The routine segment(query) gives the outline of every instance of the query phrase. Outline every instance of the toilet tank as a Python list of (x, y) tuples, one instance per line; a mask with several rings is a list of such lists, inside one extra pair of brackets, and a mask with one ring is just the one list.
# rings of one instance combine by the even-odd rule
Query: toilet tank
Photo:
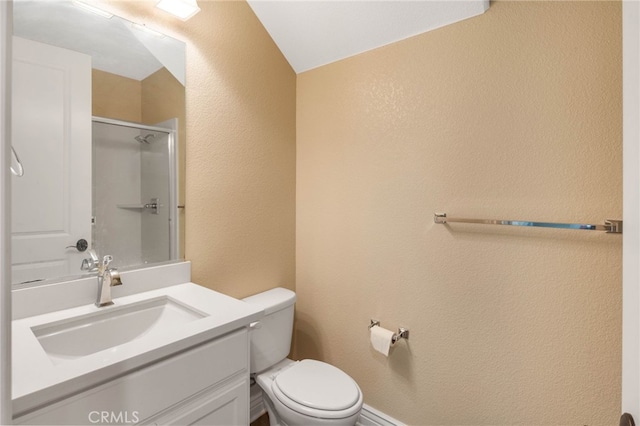
[(284, 288), (276, 288), (245, 298), (244, 302), (256, 305), (264, 310), (265, 316), (256, 323), (252, 324), (250, 332), (250, 372), (254, 373), (263, 371), (286, 358), (290, 350), (293, 327), (294, 307), (296, 296), (294, 292)]

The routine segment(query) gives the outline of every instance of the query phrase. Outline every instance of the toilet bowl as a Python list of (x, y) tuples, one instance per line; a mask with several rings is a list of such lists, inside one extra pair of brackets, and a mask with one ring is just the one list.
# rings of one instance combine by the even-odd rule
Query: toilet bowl
[(349, 376), (335, 366), (316, 360), (293, 361), (286, 358), (290, 348), (295, 298), (295, 292), (281, 288), (277, 288), (244, 299), (245, 302), (259, 305), (265, 312), (265, 316), (257, 323), (252, 324), (250, 335), (251, 346), (250, 361), (251, 373), (262, 392), (264, 402), (268, 412), (271, 426), (310, 426), (355, 425), (362, 409), (363, 395), (357, 383)]
[(335, 425), (354, 425), (358, 419), (362, 406), (363, 398), (362, 393), (354, 380), (339, 369), (329, 364), (313, 360), (305, 360), (298, 362), (286, 359), (273, 368), (256, 376), (256, 381), (268, 399), (267, 404), (268, 409), (275, 412), (280, 425), (299, 425), (312, 426)]

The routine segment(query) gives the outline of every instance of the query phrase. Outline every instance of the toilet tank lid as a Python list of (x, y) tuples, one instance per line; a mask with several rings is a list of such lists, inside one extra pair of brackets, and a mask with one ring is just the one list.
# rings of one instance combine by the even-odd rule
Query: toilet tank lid
[(242, 299), (244, 302), (257, 305), (264, 310), (265, 316), (293, 305), (296, 299), (296, 295), (293, 291), (279, 287)]

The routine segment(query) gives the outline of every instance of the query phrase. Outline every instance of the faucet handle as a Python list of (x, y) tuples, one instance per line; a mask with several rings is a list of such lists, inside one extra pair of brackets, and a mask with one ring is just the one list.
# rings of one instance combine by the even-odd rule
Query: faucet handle
[(108, 266), (113, 260), (113, 256), (111, 255), (107, 255), (103, 257), (102, 265), (105, 269), (109, 267)]
[(89, 253), (90, 259), (93, 263), (98, 263), (99, 259), (95, 249), (90, 249), (86, 251), (88, 255)]
[(81, 267), (81, 268), (79, 269), (88, 271), (95, 270), (95, 264), (89, 259), (86, 258), (82, 260)]
[(98, 269), (99, 263), (99, 259), (94, 249), (90, 249), (86, 251), (88, 252), (86, 253), (91, 257), (83, 259), (81, 266), (81, 270), (91, 271), (95, 271)]

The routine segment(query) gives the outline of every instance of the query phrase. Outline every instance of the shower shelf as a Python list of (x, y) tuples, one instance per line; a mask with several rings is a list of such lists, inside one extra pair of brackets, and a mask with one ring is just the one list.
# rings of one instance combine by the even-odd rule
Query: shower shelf
[(142, 204), (118, 204), (116, 205), (118, 208), (125, 209), (144, 209), (146, 205)]
[(122, 209), (139, 210), (141, 211), (147, 209), (151, 210), (151, 214), (158, 214), (158, 209), (162, 206), (159, 202), (159, 198), (152, 198), (150, 203), (146, 203), (124, 204), (117, 204), (116, 207)]

